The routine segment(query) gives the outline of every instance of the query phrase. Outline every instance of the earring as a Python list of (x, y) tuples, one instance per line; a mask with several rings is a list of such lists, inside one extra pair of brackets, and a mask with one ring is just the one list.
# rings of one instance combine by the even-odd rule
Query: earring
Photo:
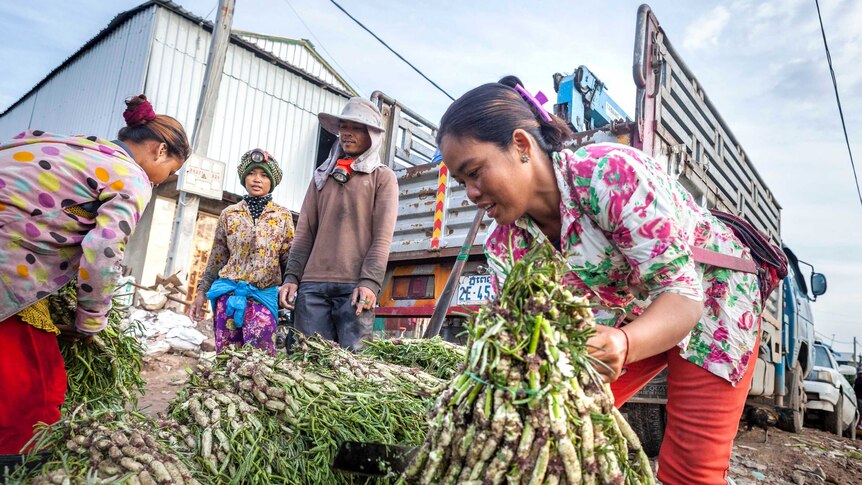
[(521, 155), (520, 160), (523, 163), (528, 163), (530, 159), (529, 156), (525, 155)]

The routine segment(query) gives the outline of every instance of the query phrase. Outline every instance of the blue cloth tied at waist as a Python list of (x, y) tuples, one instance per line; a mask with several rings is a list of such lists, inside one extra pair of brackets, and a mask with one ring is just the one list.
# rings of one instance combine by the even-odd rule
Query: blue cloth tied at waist
[(213, 283), (206, 295), (212, 304), (213, 314), (216, 310), (216, 300), (223, 295), (231, 293), (226, 302), (226, 314), (233, 319), (237, 328), (242, 328), (248, 298), (252, 298), (266, 307), (276, 320), (278, 316), (278, 287), (274, 286), (264, 289), (260, 289), (244, 281), (235, 282), (231, 280), (220, 278)]

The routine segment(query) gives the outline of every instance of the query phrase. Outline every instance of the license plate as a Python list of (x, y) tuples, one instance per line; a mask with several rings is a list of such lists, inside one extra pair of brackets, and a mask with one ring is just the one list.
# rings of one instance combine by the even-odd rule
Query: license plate
[(471, 275), (460, 277), (457, 301), (457, 305), (481, 305), (491, 300), (495, 295), (490, 275)]

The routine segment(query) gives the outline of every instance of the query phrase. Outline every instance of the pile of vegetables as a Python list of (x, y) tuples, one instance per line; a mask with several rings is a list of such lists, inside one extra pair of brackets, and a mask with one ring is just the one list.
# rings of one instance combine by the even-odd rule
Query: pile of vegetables
[[(144, 391), (145, 383), (141, 376), (143, 361), (143, 348), (135, 336), (135, 324), (124, 325), (122, 312), (114, 304), (107, 316), (107, 328), (91, 338), (70, 338), (61, 334), (58, 341), (67, 372), (67, 392), (63, 412), (67, 411), (81, 403), (87, 403), (89, 408), (108, 407), (121, 407), (128, 403), (136, 405), (138, 396)], [(54, 324), (71, 328), (74, 324), (77, 305), (77, 280), (73, 280), (58, 292), (48, 297), (49, 310)]]
[(542, 245), (508, 268), (506, 281), (495, 303), (480, 310), (472, 319), (466, 369), (457, 376), (439, 397), (429, 419), (426, 439), (405, 474), (406, 481), (422, 483), (548, 484), (565, 483), (635, 484), (655, 483), (650, 466), (637, 437), (614, 406), (612, 393), (595, 369), (586, 342), (594, 332), (594, 321), (586, 300), (575, 297), (561, 283), (566, 266), (547, 245)]
[(440, 336), (429, 339), (384, 339), (365, 342), (365, 346), (362, 350), (362, 354), (373, 357), (380, 360), (405, 366), (418, 368), (439, 378), (449, 380), (457, 374), (466, 357), (466, 348), (444, 341)]
[(140, 414), (122, 409), (101, 408), (90, 413), (81, 405), (52, 426), (43, 425), (34, 438), (34, 450), (49, 450), (50, 456), (43, 466), (29, 470), (23, 466), (18, 468), (6, 479), (9, 484), (91, 484), (95, 485), (119, 483), (148, 485), (169, 483), (190, 485), (199, 483), (176, 450), (168, 447), (163, 440), (157, 438), (157, 434), (167, 437), (170, 433), (160, 432), (156, 424)]
[(219, 355), (212, 364), (200, 364), (177, 400), (167, 410), (183, 438), (181, 443), (191, 451), (202, 478), (215, 483), (353, 483), (353, 478), (331, 471), (331, 465), (339, 445), (345, 441), (359, 441), (418, 445), (424, 438), (425, 419), (434, 398), (444, 386), (443, 381), (421, 371), (356, 355), (318, 337), (299, 338), (290, 357), (276, 358), (255, 349), (229, 350)]
[[(19, 468), (12, 483), (89, 483), (139, 483), (183, 483), (174, 477), (176, 468), (186, 484), (195, 479), (203, 483), (324, 483), (328, 484), (355, 483), (358, 479), (332, 471), (331, 465), (338, 447), (344, 440), (419, 445), (424, 439), (426, 418), (435, 398), (445, 386), (444, 381), (421, 371), (354, 354), (320, 338), (299, 338), (292, 356), (273, 357), (260, 350), (248, 348), (224, 351), (211, 362), (201, 361), (163, 417), (153, 423), (134, 411), (102, 410), (87, 414), (76, 409), (54, 426), (46, 426), (35, 439), (35, 449), (51, 452), (46, 467), (29, 472)], [(146, 467), (137, 467), (143, 456)]]
[[(46, 466), (31, 471), (20, 467), (9, 479), (9, 483), (291, 483), (360, 483), (364, 480), (332, 471), (331, 464), (341, 442), (352, 441), (419, 446), (414, 458), (404, 476), (379, 479), (374, 483), (595, 484), (651, 484), (655, 481), (638, 439), (613, 404), (613, 395), (593, 366), (604, 365), (590, 357), (586, 341), (596, 332), (589, 305), (560, 284), (566, 266), (550, 248), (540, 247), (512, 265), (498, 299), (472, 316), (467, 349), (436, 340), (371, 341), (363, 352), (357, 355), (321, 338), (298, 336), (290, 355), (274, 357), (253, 348), (231, 349), (199, 364), (161, 419), (155, 422), (124, 408), (142, 388), (140, 347), (131, 334), (121, 330), (119, 314), (112, 312), (109, 326), (95, 345), (77, 341), (63, 343), (69, 377), (71, 402), (88, 404), (68, 406), (60, 423), (43, 427), (34, 439), (34, 449), (49, 452)], [(50, 302), (58, 323), (68, 322), (75, 290), (72, 286)]]
[(161, 425), (172, 430), (177, 437), (175, 447), (189, 452), (194, 465), (208, 481), (222, 483), (264, 483), (269, 476), (274, 480), (284, 481), (283, 477), (288, 473), (289, 460), (296, 457), (288, 457), (288, 440), (293, 431), (271, 411), (266, 408), (249, 404), (237, 394), (225, 390), (217, 391), (206, 388), (190, 388), (181, 393), (181, 399), (174, 402), (170, 418)]

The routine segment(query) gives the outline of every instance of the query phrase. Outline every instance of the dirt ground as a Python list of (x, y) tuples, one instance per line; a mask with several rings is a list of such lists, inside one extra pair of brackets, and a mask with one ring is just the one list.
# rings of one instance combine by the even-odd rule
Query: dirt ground
[(776, 428), (769, 429), (768, 443), (763, 444), (764, 434), (762, 428), (738, 434), (734, 446), (730, 469), (730, 475), (738, 485), (757, 484), (769, 485), (830, 483), (835, 484), (862, 484), (862, 441), (844, 438), (813, 428), (806, 427), (802, 433), (794, 434), (782, 431)]
[[(142, 376), (147, 383), (145, 394), (139, 397), (138, 407), (143, 413), (153, 418), (166, 409), (170, 401), (174, 399), (178, 391), (188, 379), (189, 371), (196, 366), (200, 357), (200, 353), (192, 352), (186, 352), (182, 354), (168, 352), (163, 354), (145, 356)], [(213, 333), (211, 320), (207, 319), (198, 323), (196, 328), (208, 338), (202, 347), (206, 350), (214, 349)]]
[(169, 402), (175, 398), (177, 392), (188, 379), (187, 369), (194, 368), (198, 361), (198, 357), (168, 353), (145, 358), (142, 374), (147, 383), (146, 393), (138, 399), (138, 407), (143, 413), (153, 418), (166, 409)]
[[(737, 485), (798, 485), (827, 483), (845, 485), (862, 484), (862, 440), (853, 441), (807, 426), (800, 434), (787, 433), (776, 428), (770, 428), (767, 444), (763, 442), (764, 436), (763, 430), (758, 427), (748, 433), (741, 428), (734, 445), (729, 475)], [(159, 355), (146, 357), (143, 375), (147, 382), (147, 393), (139, 399), (139, 406), (145, 414), (154, 417), (164, 410), (188, 377), (187, 369), (194, 368), (200, 358), (194, 354), (178, 355), (171, 352)], [(203, 322), (197, 327), (212, 340), (212, 333), (208, 323)]]

